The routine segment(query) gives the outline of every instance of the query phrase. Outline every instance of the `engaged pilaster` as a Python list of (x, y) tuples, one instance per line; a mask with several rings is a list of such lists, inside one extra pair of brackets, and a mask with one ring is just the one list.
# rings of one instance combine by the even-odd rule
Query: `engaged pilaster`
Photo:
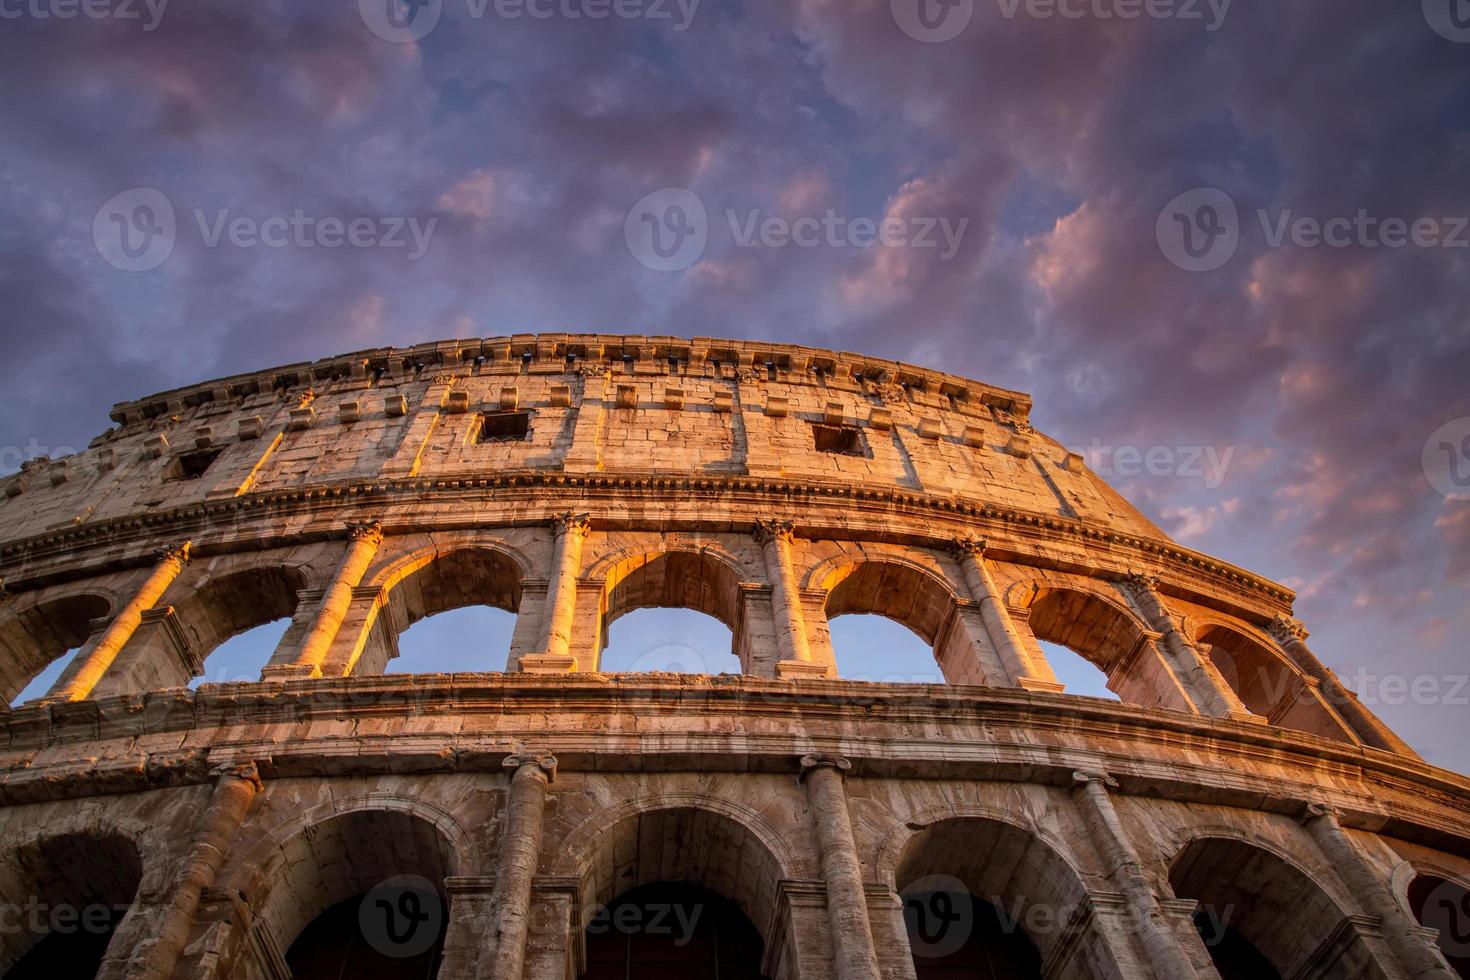
[(846, 980), (879, 980), (880, 974), (859, 861), (852, 830), (843, 774), (852, 767), (848, 759), (822, 755), (808, 755), (801, 760), (808, 801), (813, 816), (827, 894), (827, 905), (836, 976)]
[(378, 521), (347, 524), (348, 547), (330, 585), (325, 589), (317, 613), (302, 642), (294, 663), (268, 666), (262, 670), (262, 680), (320, 677), (332, 646), (352, 604), (354, 591), (368, 570), (383, 539), (382, 527)]
[(1020, 639), (984, 558), (989, 543), (983, 539), (966, 536), (954, 540), (950, 547), (951, 553), (960, 565), (971, 597), (979, 604), (982, 621), (991, 645), (1007, 674), (1006, 681), (1025, 690), (1060, 692), (1064, 689), (1044, 666), (1036, 664)]
[(554, 778), (557, 764), (554, 755), (522, 753), (506, 757), (504, 767), (511, 774), (504, 835), (501, 845), (492, 905), (495, 927), (493, 955), (484, 957), (478, 976), (492, 980), (522, 980), (531, 913), (531, 891), (543, 837), (545, 805), (548, 787)]
[(539, 644), (540, 653), (521, 655), (520, 668), (523, 672), (546, 673), (562, 673), (576, 670), (577, 663), (570, 653), (570, 638), (575, 617), (577, 597), (577, 579), (581, 571), (583, 546), (591, 528), (589, 516), (566, 513), (553, 518), (554, 538), (553, 561)]
[(1423, 931), (1394, 897), (1341, 826), (1336, 808), (1319, 803), (1309, 803), (1303, 815), (1303, 822), (1320, 849), (1347, 884), (1367, 912), (1381, 920), (1391, 948), (1407, 976), (1416, 980), (1454, 980), (1455, 976), (1435, 945), (1425, 937)]
[(796, 585), (791, 552), (794, 539), (794, 525), (788, 521), (765, 520), (756, 522), (753, 535), (762, 548), (764, 563), (771, 583), (772, 609), (780, 658), (777, 667), (778, 676), (783, 678), (824, 677), (829, 673), (826, 666), (813, 663), (799, 591)]
[(1297, 665), (1310, 677), (1317, 681), (1321, 693), (1331, 708), (1335, 710), (1366, 745), (1417, 760), (1419, 755), (1360, 702), (1354, 693), (1346, 688), (1332, 671), (1315, 656), (1305, 642), (1309, 634), (1303, 624), (1294, 619), (1279, 615), (1269, 626), (1272, 635)]
[(83, 700), (89, 697), (143, 621), (143, 614), (155, 606), (189, 560), (192, 543), (187, 542), (162, 552), (147, 579), (90, 646), (79, 651), (73, 666), (48, 696), (48, 700)]
[(1108, 787), (1118, 785), (1107, 773), (1078, 771), (1073, 774), (1075, 792), (1084, 804), (1084, 818), (1095, 846), (1103, 857), (1109, 878), (1128, 903), (1128, 911), (1144, 949), (1160, 976), (1181, 980), (1203, 976), (1212, 980), (1218, 976), (1213, 970), (1202, 974), (1181, 944), (1177, 935), (1168, 924), (1157, 897), (1112, 802)]

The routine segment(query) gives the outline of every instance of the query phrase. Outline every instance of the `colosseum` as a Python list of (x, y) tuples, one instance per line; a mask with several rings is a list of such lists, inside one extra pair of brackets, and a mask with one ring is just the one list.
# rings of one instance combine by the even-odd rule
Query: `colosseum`
[[(527, 335), (374, 350), (199, 384), (115, 406), (111, 428), (74, 456), (35, 460), (0, 482), (0, 680), (4, 739), (0, 776), (0, 975), (7, 977), (528, 980), (940, 980), (1022, 978), (1451, 978), (1470, 974), (1470, 780), (1424, 763), (1315, 657), (1284, 586), (1174, 543), (1060, 444), (1031, 428), (1027, 394), (863, 355), (768, 343), (605, 335)], [(739, 673), (600, 672), (611, 623), (651, 607), (697, 610), (728, 626)], [(466, 673), (394, 673), (400, 634), (424, 618), (475, 605), (516, 615), (505, 668)], [(838, 676), (828, 621), (843, 614), (876, 614), (903, 624), (929, 646), (944, 684), (870, 683)], [(200, 684), (209, 655), (234, 635), (282, 618), (291, 623), (257, 680)], [(1118, 701), (1066, 694), (1047, 658), (1052, 643), (1094, 663)], [(18, 697), (48, 667), (59, 672), (39, 696)]]

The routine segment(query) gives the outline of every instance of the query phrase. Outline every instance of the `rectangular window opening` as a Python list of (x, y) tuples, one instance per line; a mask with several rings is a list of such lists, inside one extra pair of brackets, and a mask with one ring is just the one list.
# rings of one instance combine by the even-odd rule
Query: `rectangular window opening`
[(528, 438), (530, 413), (525, 411), (499, 411), (482, 413), (477, 438), (477, 443), (485, 443), (523, 441)]
[(177, 458), (175, 466), (175, 478), (183, 480), (194, 480), (202, 478), (211, 465), (221, 455), (222, 449), (210, 449), (183, 454)]
[(848, 426), (837, 426), (821, 424), (813, 424), (812, 428), (815, 447), (817, 451), (842, 455), (859, 456), (865, 455), (860, 432), (857, 428)]

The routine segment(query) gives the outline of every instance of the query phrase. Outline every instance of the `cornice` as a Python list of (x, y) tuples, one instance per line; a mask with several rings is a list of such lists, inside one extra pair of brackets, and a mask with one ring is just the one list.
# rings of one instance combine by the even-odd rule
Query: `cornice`
[[(1101, 567), (1120, 566), (1119, 577), (1127, 574), (1132, 556), (1143, 556), (1190, 574), (1208, 576), (1223, 585), (1269, 603), (1274, 612), (1290, 610), (1294, 592), (1256, 574), (1163, 539), (1127, 533), (1072, 519), (947, 496), (893, 488), (779, 478), (602, 473), (584, 475), (529, 470), (491, 474), (323, 484), (193, 503), (167, 510), (133, 515), (30, 536), (0, 545), (0, 567), (12, 592), (28, 587), (13, 567), (19, 563), (73, 556), (89, 548), (104, 549), (151, 541), (158, 536), (191, 535), (202, 553), (212, 550), (208, 532), (216, 528), (238, 535), (241, 520), (258, 517), (274, 520), (295, 516), (327, 516), (323, 508), (350, 508), (360, 503), (378, 510), (400, 498), (434, 496), (437, 502), (482, 495), (531, 496), (544, 500), (547, 520), (566, 508), (557, 492), (577, 494), (580, 501), (601, 495), (663, 493), (747, 495), (769, 514), (769, 497), (842, 504), (844, 518), (829, 529), (799, 523), (798, 534), (852, 536), (846, 528), (854, 504), (877, 511), (901, 507), (926, 516), (939, 515), (980, 522), (970, 527), (989, 536), (988, 553), (992, 558), (1026, 563), (1033, 553), (1023, 545), (1027, 534), (1044, 534), (1044, 542), (1068, 541), (1102, 551)], [(283, 540), (312, 540), (311, 533), (330, 537), (336, 526), (278, 536)], [(1190, 590), (1190, 583), (1176, 574), (1169, 577), (1170, 591)], [(936, 531), (935, 547), (946, 548), (951, 539)], [(599, 527), (619, 529), (620, 521), (599, 518)], [(396, 529), (391, 518), (383, 527), (390, 534)], [(997, 538), (997, 532), (1009, 532), (1016, 540)], [(433, 522), (412, 530), (433, 530)]]

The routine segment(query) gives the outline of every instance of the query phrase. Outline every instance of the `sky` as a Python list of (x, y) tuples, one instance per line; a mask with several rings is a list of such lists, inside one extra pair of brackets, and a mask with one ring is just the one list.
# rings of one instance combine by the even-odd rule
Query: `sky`
[[(1037, 426), (1070, 446), (1177, 540), (1292, 586), (1314, 650), (1432, 762), (1466, 771), (1469, 738), (1470, 426), (1469, 232), (1470, 33), (1462, 0), (723, 0), (478, 0), (258, 2), (0, 0), (0, 468), (83, 445), (105, 428), (111, 403), (203, 379), (364, 348), (529, 331), (585, 331), (768, 338), (898, 358), (1033, 393)], [(669, 624), (646, 631), (644, 652), (675, 635)]]

